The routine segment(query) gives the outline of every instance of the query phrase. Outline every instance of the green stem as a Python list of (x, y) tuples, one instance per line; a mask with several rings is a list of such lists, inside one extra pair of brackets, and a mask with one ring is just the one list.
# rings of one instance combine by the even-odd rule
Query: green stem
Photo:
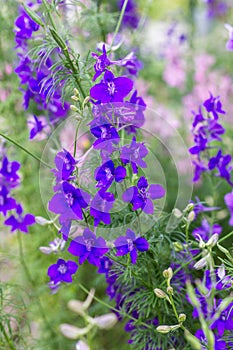
[(121, 10), (120, 16), (118, 20), (118, 21), (113, 37), (112, 42), (110, 46), (110, 51), (113, 45), (115, 40), (120, 28), (123, 18), (126, 8), (127, 4), (128, 4), (128, 0), (125, 0)]
[(43, 0), (43, 5), (45, 6), (47, 13), (48, 16), (50, 21), (53, 28), (56, 29), (55, 23), (51, 15), (51, 12), (49, 6), (51, 5), (48, 5), (47, 0)]
[[(21, 235), (19, 231), (17, 231), (17, 236), (19, 248), (19, 253), (20, 261), (21, 263), (28, 280), (34, 289), (36, 287), (35, 283), (32, 277), (24, 258), (23, 246), (21, 238)], [(37, 301), (38, 308), (43, 319), (46, 325), (50, 330), (54, 337), (55, 336), (56, 338), (56, 334), (54, 331), (51, 327), (50, 323), (48, 321), (44, 310), (39, 297), (38, 296), (36, 297)]]
[(10, 142), (15, 145), (22, 150), (35, 159), (45, 166), (50, 169), (52, 169), (52, 167), (48, 164), (44, 162), (44, 161), (34, 154), (32, 153), (17, 142), (11, 138), (7, 136), (0, 132), (0, 136), (1, 136)]
[(220, 239), (219, 239), (218, 243), (220, 243), (224, 241), (226, 239), (232, 236), (233, 235), (233, 231), (230, 232), (230, 233)]
[[(109, 309), (114, 311), (118, 313), (119, 313), (119, 310), (115, 308), (107, 303), (106, 303), (97, 297), (95, 296), (92, 298), (98, 302)], [(136, 322), (138, 322), (138, 319), (135, 318), (126, 313), (123, 313), (124, 316)], [(79, 284), (79, 286), (84, 292), (88, 294), (90, 292), (81, 284)], [(149, 325), (143, 322), (140, 322), (140, 324), (149, 329), (151, 329), (153, 328)]]
[(76, 155), (77, 142), (77, 138), (79, 129), (81, 122), (80, 120), (77, 125), (75, 134), (74, 147), (73, 155), (74, 159)]
[(103, 42), (106, 42), (106, 37), (104, 29), (103, 24), (99, 16), (100, 12), (100, 8), (102, 0), (98, 0), (97, 3), (97, 21), (100, 28), (102, 38)]
[(11, 350), (17, 350), (14, 346), (14, 345), (11, 340), (8, 336), (6, 332), (3, 324), (1, 323), (0, 331), (3, 333), (5, 340), (6, 338), (7, 343), (9, 346)]

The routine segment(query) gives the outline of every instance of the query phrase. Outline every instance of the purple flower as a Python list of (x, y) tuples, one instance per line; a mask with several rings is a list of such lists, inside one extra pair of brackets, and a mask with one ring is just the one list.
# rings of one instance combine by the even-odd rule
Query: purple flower
[(118, 133), (115, 127), (109, 124), (105, 124), (97, 125), (93, 124), (90, 129), (91, 133), (98, 139), (93, 143), (93, 147), (96, 149), (104, 150), (108, 152), (108, 153), (112, 153), (114, 149), (112, 144), (117, 144), (120, 142), (120, 138)]
[(222, 109), (222, 104), (219, 96), (215, 97), (210, 93), (210, 95), (209, 99), (205, 100), (203, 104), (203, 105), (208, 113), (212, 113), (214, 117), (214, 119), (218, 119), (218, 113), (223, 114), (227, 113), (223, 110)]
[(99, 190), (101, 191), (97, 192), (92, 201), (90, 205), (90, 213), (94, 218), (94, 227), (98, 226), (101, 221), (108, 226), (111, 222), (111, 218), (110, 213), (109, 213), (113, 206), (114, 202), (114, 196), (112, 193), (106, 192), (103, 190)]
[(98, 273), (102, 274), (106, 274), (104, 275), (108, 276), (109, 271), (111, 267), (113, 264), (112, 260), (105, 256), (104, 255), (101, 259), (100, 257), (100, 265), (98, 271)]
[(143, 252), (148, 250), (149, 248), (149, 244), (145, 238), (141, 237), (136, 238), (136, 237), (135, 233), (131, 230), (129, 228), (126, 232), (126, 236), (121, 236), (116, 239), (114, 243), (117, 251), (116, 254), (118, 256), (122, 256), (127, 254), (130, 253), (130, 256), (132, 264), (135, 264), (137, 259), (138, 254), (137, 250)]
[(132, 168), (134, 173), (138, 174), (138, 166), (142, 168), (146, 168), (147, 166), (146, 162), (142, 159), (146, 157), (148, 153), (148, 151), (146, 147), (145, 147), (143, 143), (137, 143), (136, 141), (136, 137), (134, 136), (130, 145), (123, 146), (121, 149), (121, 153), (120, 157), (123, 164), (131, 163)]
[(95, 72), (96, 72), (93, 78), (93, 81), (95, 81), (106, 69), (111, 63), (107, 56), (106, 52), (106, 48), (104, 44), (103, 47), (103, 54), (101, 55), (100, 56), (95, 53), (92, 53), (92, 55), (96, 60), (96, 62), (94, 66)]
[(231, 25), (227, 24), (225, 24), (225, 28), (228, 30), (229, 34), (229, 39), (226, 44), (226, 49), (229, 51), (233, 51), (233, 27)]
[(50, 278), (51, 282), (56, 285), (56, 284), (60, 282), (64, 282), (71, 283), (72, 281), (72, 275), (75, 274), (78, 268), (78, 266), (74, 261), (70, 261), (70, 260), (66, 262), (66, 261), (62, 259), (58, 259), (56, 264), (51, 265), (48, 269), (48, 273), (47, 273)]
[(197, 202), (192, 201), (190, 202), (194, 204), (194, 209), (193, 209), (195, 213), (195, 219), (199, 213), (211, 211), (220, 209), (218, 208), (220, 207), (207, 207), (202, 203), (198, 197), (195, 197), (195, 201)]
[[(72, 174), (75, 168), (76, 163), (77, 163), (70, 153), (64, 149), (62, 152), (57, 153), (56, 157), (55, 158), (55, 164), (57, 168), (52, 170), (56, 178), (56, 183), (58, 184), (62, 181), (69, 181), (73, 179)], [(55, 190), (56, 190), (60, 187), (56, 185)]]
[[(196, 331), (195, 336), (201, 341), (202, 345), (202, 349), (208, 349), (208, 342), (206, 337), (202, 329)], [(214, 339), (215, 337), (214, 344), (214, 350), (226, 350), (226, 342), (220, 339), (214, 333)]]
[(104, 75), (104, 78), (102, 82), (92, 87), (90, 91), (90, 96), (94, 99), (100, 101), (101, 103), (116, 102), (122, 102), (125, 96), (126, 97), (133, 88), (133, 81), (128, 78), (124, 77), (119, 77), (115, 78), (112, 72), (108, 71), (106, 71)]
[(210, 225), (206, 219), (203, 219), (201, 223), (201, 226), (194, 229), (192, 233), (193, 236), (198, 239), (200, 236), (202, 239), (202, 240), (207, 242), (210, 237), (214, 234), (217, 233), (217, 234), (221, 234), (222, 230), (222, 227), (218, 224), (216, 224)]
[(8, 196), (9, 192), (6, 187), (7, 186), (0, 186), (0, 212), (2, 212), (5, 217), (7, 213), (7, 212), (11, 210), (16, 208), (17, 206), (15, 199), (12, 198)]
[(16, 41), (19, 46), (21, 45), (22, 41), (27, 40), (31, 38), (34, 31), (38, 31), (39, 27), (39, 25), (32, 20), (27, 14), (26, 12), (22, 11), (22, 14), (16, 19), (15, 24), (16, 28), (15, 29), (15, 37)]
[(83, 236), (79, 236), (74, 239), (76, 240), (71, 241), (68, 251), (73, 255), (79, 257), (79, 262), (81, 265), (84, 261), (88, 260), (89, 263), (95, 265), (95, 266), (99, 266), (101, 265), (100, 260), (108, 251), (109, 249), (107, 248), (105, 240), (101, 237), (96, 237), (93, 232), (86, 228), (83, 233)]
[(30, 121), (29, 123), (33, 125), (33, 126), (30, 131), (30, 135), (29, 137), (31, 141), (36, 135), (42, 131), (45, 126), (46, 125), (43, 125), (41, 121), (34, 115), (33, 118), (34, 116), (34, 121)]
[[(125, 11), (123, 18), (122, 24), (128, 27), (135, 29), (138, 27), (139, 21), (139, 17), (137, 13), (137, 6), (134, 0), (129, 0), (126, 6)], [(124, 2), (124, 0), (119, 0), (119, 6), (120, 10), (122, 9)]]
[(28, 226), (33, 225), (35, 222), (35, 217), (31, 214), (27, 214), (24, 216), (22, 215), (23, 211), (21, 205), (17, 205), (16, 210), (17, 216), (13, 215), (12, 215), (3, 223), (6, 225), (11, 226), (11, 232), (13, 232), (18, 229), (19, 230), (26, 233), (28, 232)]
[(106, 188), (110, 187), (113, 181), (119, 182), (123, 181), (126, 176), (126, 170), (123, 166), (119, 166), (115, 168), (115, 166), (112, 160), (109, 160), (98, 168), (96, 172), (95, 178), (98, 182), (96, 186), (96, 187), (108, 189)]
[(72, 220), (83, 220), (83, 214), (82, 210), (88, 207), (91, 197), (89, 194), (81, 189), (75, 187), (67, 182), (63, 182), (61, 187), (62, 191), (55, 194), (50, 201), (48, 206), (49, 210), (57, 214), (61, 214), (59, 220), (62, 225), (61, 231), (63, 234), (63, 238), (66, 239), (69, 232)]
[[(221, 337), (224, 335), (225, 330), (233, 331), (233, 303), (229, 303), (231, 304), (223, 311), (221, 313), (218, 319), (211, 324), (211, 329), (216, 329), (217, 331), (218, 336)], [(217, 303), (216, 309), (217, 309), (222, 306), (221, 305), (223, 301), (222, 300), (218, 300), (218, 305)]]
[(15, 161), (11, 162), (7, 160), (9, 159), (5, 156), (2, 161), (2, 166), (0, 170), (0, 185), (4, 185), (8, 187), (6, 188), (12, 188), (16, 187), (19, 183), (19, 179), (20, 179), (19, 175), (17, 173), (20, 167), (20, 163)]
[(128, 70), (129, 74), (133, 75), (137, 75), (138, 71), (143, 67), (143, 64), (138, 59), (134, 52), (130, 52), (126, 57), (117, 61), (113, 61), (111, 62), (119, 66), (124, 67)]
[(229, 221), (229, 225), (233, 226), (233, 192), (231, 192), (229, 193), (224, 196), (224, 200), (227, 206), (231, 216)]
[(138, 181), (137, 186), (133, 186), (129, 188), (123, 193), (122, 197), (125, 202), (129, 202), (133, 205), (132, 209), (135, 210), (142, 209), (145, 213), (149, 214), (153, 214), (154, 210), (154, 206), (152, 200), (161, 198), (165, 195), (165, 191), (163, 187), (161, 185), (157, 184), (152, 184), (149, 186), (147, 181), (145, 177), (141, 177)]
[(208, 166), (210, 171), (216, 168), (219, 170), (219, 173), (215, 175), (224, 178), (232, 187), (233, 185), (233, 184), (231, 180), (231, 174), (232, 166), (227, 167), (231, 161), (231, 157), (228, 153), (228, 155), (222, 155), (222, 150), (220, 149), (215, 157), (210, 158)]

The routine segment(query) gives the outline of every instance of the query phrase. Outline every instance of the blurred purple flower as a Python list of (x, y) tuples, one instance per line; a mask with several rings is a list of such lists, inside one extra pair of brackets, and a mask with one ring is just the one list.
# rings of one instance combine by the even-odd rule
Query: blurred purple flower
[(224, 200), (227, 206), (231, 216), (229, 221), (229, 225), (233, 226), (233, 192), (231, 192), (229, 193), (224, 196)]
[(111, 222), (110, 210), (112, 209), (114, 202), (114, 196), (112, 193), (106, 192), (103, 190), (98, 191), (92, 200), (90, 206), (90, 215), (94, 217), (94, 227), (98, 226), (101, 221), (106, 225), (109, 225)]
[(16, 207), (16, 211), (17, 215), (18, 216), (12, 215), (6, 220), (5, 220), (4, 224), (8, 226), (11, 226), (11, 231), (13, 232), (18, 229), (19, 230), (26, 233), (28, 232), (28, 226), (30, 226), (34, 224), (35, 222), (35, 217), (31, 214), (26, 214), (25, 216), (21, 215), (23, 214), (23, 210), (21, 205), (18, 204)]
[(229, 35), (229, 39), (226, 44), (226, 49), (229, 51), (233, 51), (233, 27), (231, 25), (227, 24), (225, 24), (225, 27), (228, 31)]

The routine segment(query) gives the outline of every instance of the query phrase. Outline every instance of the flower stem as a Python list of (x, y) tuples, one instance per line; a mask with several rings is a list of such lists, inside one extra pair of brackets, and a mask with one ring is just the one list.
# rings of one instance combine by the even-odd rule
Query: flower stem
[[(109, 309), (114, 311), (118, 313), (119, 313), (119, 310), (115, 308), (109, 304), (103, 301), (97, 297), (96, 296), (92, 296), (94, 297), (92, 298), (101, 304)], [(132, 320), (136, 322), (140, 321), (138, 319), (133, 317), (126, 313), (123, 314), (123, 315)], [(84, 292), (88, 294), (90, 292), (81, 284), (79, 284), (79, 286)], [(143, 322), (140, 322), (140, 324), (147, 328), (151, 329), (153, 328), (149, 325)]]
[[(18, 230), (17, 232), (17, 236), (19, 248), (19, 253), (20, 261), (24, 270), (26, 276), (29, 282), (32, 286), (34, 289), (35, 287), (35, 283), (32, 277), (25, 260), (24, 257), (23, 246), (21, 236), (21, 234)], [(43, 319), (46, 325), (50, 330), (54, 337), (56, 337), (56, 333), (55, 332), (52, 328), (50, 324), (47, 319), (44, 309), (38, 296), (37, 297), (33, 296), (38, 300), (36, 300), (37, 302), (38, 308)]]
[(11, 340), (8, 336), (6, 332), (3, 324), (1, 322), (0, 325), (0, 331), (3, 335), (6, 341), (9, 346), (10, 349), (13, 350), (17, 350)]
[(124, 0), (124, 2), (121, 10), (120, 17), (119, 17), (117, 25), (113, 36), (111, 45), (110, 46), (110, 51), (113, 45), (115, 40), (120, 28), (123, 18), (126, 8), (127, 4), (128, 4), (128, 0)]
[(0, 136), (1, 136), (7, 140), (8, 141), (15, 145), (22, 150), (35, 159), (45, 166), (50, 169), (52, 169), (52, 167), (41, 159), (36, 155), (32, 153), (24, 147), (21, 145), (16, 141), (11, 138), (12, 137), (7, 136), (0, 132)]

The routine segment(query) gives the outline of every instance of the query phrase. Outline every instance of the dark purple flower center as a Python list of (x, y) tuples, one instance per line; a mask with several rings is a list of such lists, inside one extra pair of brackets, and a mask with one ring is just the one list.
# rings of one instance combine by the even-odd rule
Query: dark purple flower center
[(145, 199), (149, 197), (149, 194), (147, 193), (147, 189), (144, 187), (139, 190), (139, 191), (142, 198)]
[(74, 199), (72, 193), (69, 193), (65, 194), (66, 201), (69, 206), (72, 206), (74, 202)]
[(67, 272), (67, 268), (65, 264), (61, 264), (58, 268), (58, 270), (61, 274), (65, 274)]

